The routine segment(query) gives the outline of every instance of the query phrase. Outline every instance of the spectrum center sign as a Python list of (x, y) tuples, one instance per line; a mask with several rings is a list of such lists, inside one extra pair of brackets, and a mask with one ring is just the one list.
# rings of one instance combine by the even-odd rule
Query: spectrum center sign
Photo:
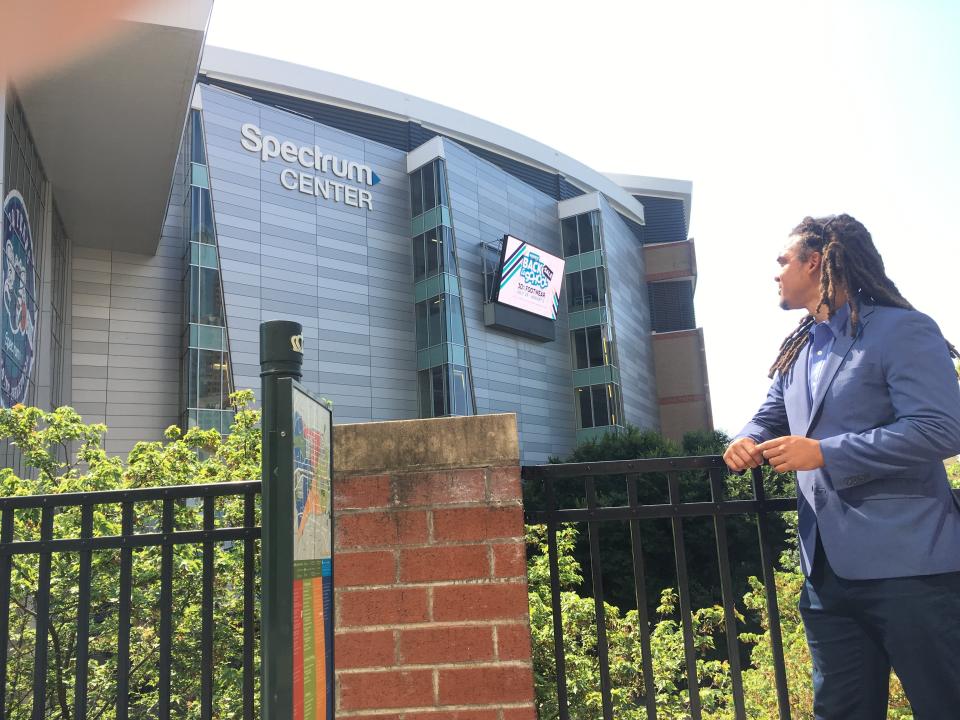
[(319, 146), (298, 145), (288, 140), (282, 141), (271, 135), (264, 135), (260, 128), (250, 122), (241, 126), (241, 145), (246, 151), (258, 153), (263, 164), (277, 157), (288, 163), (296, 163), (298, 167), (281, 169), (278, 182), (286, 189), (364, 209), (373, 210), (373, 193), (362, 186), (372, 187), (380, 183), (380, 178), (368, 165), (341, 159), (331, 154), (325, 154)]

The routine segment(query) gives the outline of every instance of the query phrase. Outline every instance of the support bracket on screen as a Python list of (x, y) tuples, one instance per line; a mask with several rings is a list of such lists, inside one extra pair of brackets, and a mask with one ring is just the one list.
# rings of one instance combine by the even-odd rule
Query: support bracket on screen
[(484, 306), (484, 326), (536, 340), (548, 342), (556, 340), (556, 321), (538, 316), (497, 302), (486, 302)]

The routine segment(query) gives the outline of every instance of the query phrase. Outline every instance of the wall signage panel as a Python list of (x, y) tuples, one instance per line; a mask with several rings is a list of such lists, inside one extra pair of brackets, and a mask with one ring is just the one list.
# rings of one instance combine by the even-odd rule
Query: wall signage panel
[(343, 160), (332, 154), (325, 154), (319, 146), (298, 145), (288, 140), (281, 140), (271, 135), (264, 135), (261, 129), (252, 123), (244, 123), (241, 128), (241, 145), (245, 150), (258, 154), (264, 163), (276, 158), (292, 165), (281, 170), (278, 179), (284, 188), (327, 200), (373, 211), (373, 193), (363, 187), (373, 187), (379, 183), (380, 179), (370, 166), (353, 161)]
[(7, 407), (26, 401), (35, 356), (37, 308), (36, 299), (34, 252), (29, 217), (22, 195), (17, 190), (10, 190), (3, 203), (2, 244), (2, 312), (0, 316), (0, 332), (2, 347), (0, 354), (0, 395), (2, 406)]
[(559, 304), (559, 296), (564, 275), (564, 260), (507, 234), (504, 238), (497, 302), (552, 320), (556, 320)]

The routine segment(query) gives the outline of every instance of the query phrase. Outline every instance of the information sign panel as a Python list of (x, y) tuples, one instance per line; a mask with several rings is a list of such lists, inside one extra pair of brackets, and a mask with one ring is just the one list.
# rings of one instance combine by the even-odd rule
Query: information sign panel
[(333, 527), (331, 482), (332, 472), (331, 436), (332, 414), (328, 406), (294, 383), (290, 383), (292, 394), (291, 436), (288, 447), (292, 450), (293, 616), (293, 720), (332, 720), (334, 699), (333, 660), (333, 604), (332, 545)]

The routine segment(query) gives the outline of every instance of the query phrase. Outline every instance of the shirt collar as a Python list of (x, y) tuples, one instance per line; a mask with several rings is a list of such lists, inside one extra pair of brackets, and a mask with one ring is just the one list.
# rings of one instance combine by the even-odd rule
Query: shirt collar
[(826, 325), (832, 332), (834, 337), (838, 337), (842, 334), (846, 334), (846, 329), (850, 315), (849, 303), (844, 303), (830, 319), (826, 321), (816, 323), (812, 326), (810, 331), (812, 335), (815, 328), (822, 325)]

